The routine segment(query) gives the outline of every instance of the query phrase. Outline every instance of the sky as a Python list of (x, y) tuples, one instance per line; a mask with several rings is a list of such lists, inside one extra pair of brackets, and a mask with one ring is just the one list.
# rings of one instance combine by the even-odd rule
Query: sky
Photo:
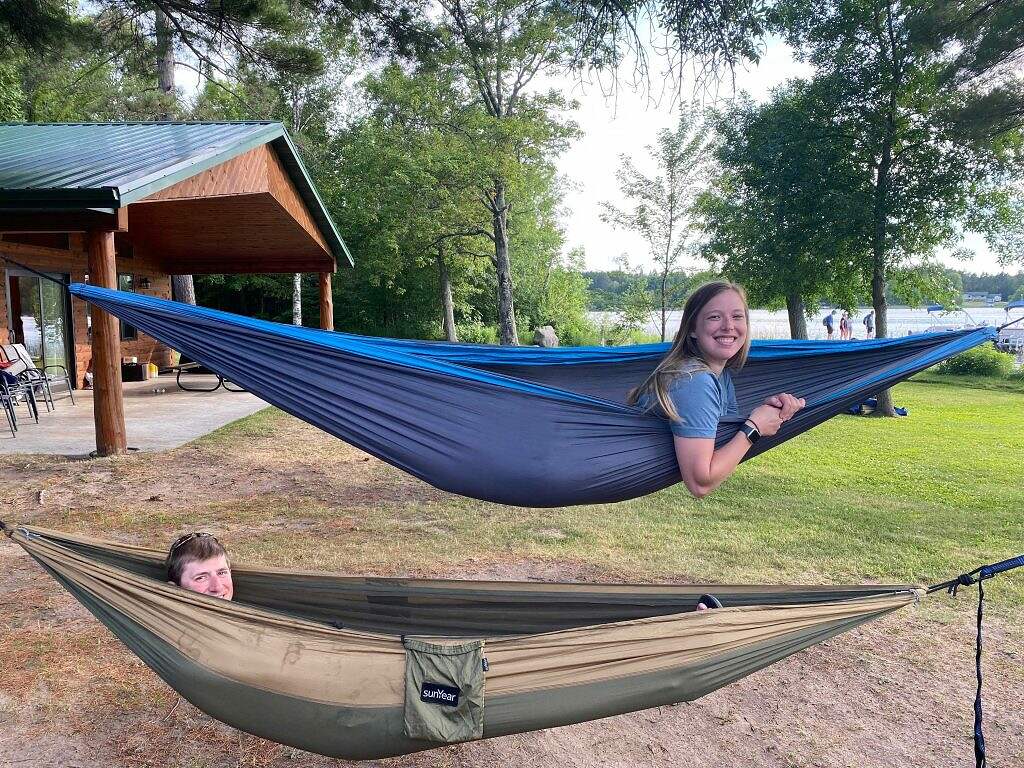
[[(647, 245), (639, 235), (613, 228), (600, 220), (601, 202), (607, 201), (621, 208), (629, 208), (629, 203), (619, 192), (614, 178), (622, 154), (630, 156), (641, 171), (653, 175), (656, 169), (644, 148), (655, 143), (658, 130), (674, 127), (676, 121), (671, 98), (663, 96), (658, 103), (623, 86), (619, 89), (614, 100), (606, 97), (598, 85), (581, 86), (567, 80), (550, 83), (562, 88), (580, 103), (579, 109), (568, 113), (584, 131), (584, 136), (558, 159), (558, 170), (571, 186), (565, 200), (565, 213), (562, 219), (568, 249), (583, 247), (587, 269), (595, 270), (614, 269), (616, 258), (627, 252), (631, 266), (642, 266), (648, 270), (654, 265)], [(770, 40), (759, 65), (736, 73), (735, 92), (746, 91), (757, 101), (767, 100), (771, 89), (791, 77), (810, 75), (810, 66), (794, 60), (791, 50), (783, 42)], [(980, 236), (968, 234), (961, 246), (975, 252), (975, 257), (968, 261), (941, 254), (940, 259), (949, 266), (965, 271), (996, 273), (1001, 271), (996, 259)], [(732, 95), (732, 84), (723, 84), (717, 93), (723, 98)], [(706, 267), (705, 263), (695, 260), (687, 268)]]

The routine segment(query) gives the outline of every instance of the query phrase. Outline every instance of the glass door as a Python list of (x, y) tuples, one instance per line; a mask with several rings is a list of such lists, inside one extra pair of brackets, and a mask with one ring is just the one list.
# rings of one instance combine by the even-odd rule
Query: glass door
[[(23, 343), (37, 366), (52, 365), (63, 365), (71, 372), (70, 335), (65, 291), (61, 286), (21, 270), (8, 270), (8, 309), (9, 323), (14, 343)], [(63, 279), (64, 275), (54, 274), (55, 279)]]

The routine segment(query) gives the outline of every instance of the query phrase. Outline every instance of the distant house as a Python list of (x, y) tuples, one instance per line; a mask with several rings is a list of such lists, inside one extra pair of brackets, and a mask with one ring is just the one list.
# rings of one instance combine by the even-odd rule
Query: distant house
[(7, 338), (25, 344), (39, 364), (64, 364), (79, 387), (91, 361), (96, 382), (96, 410), (110, 422), (101, 425), (97, 416), (97, 448), (102, 455), (125, 451), (119, 365), (124, 356), (167, 366), (171, 351), (162, 344), (63, 292), (59, 285), (40, 276), (170, 298), (171, 274), (316, 273), (320, 275), (321, 327), (332, 329), (331, 276), (339, 262), (350, 267), (352, 259), (282, 124), (272, 122), (178, 123), (48, 124), (0, 124), (0, 257), (7, 265), (0, 291), (7, 310)]
[(982, 291), (971, 291), (963, 293), (963, 302), (982, 302), (988, 304), (993, 304), (1002, 301), (1002, 294), (990, 293)]

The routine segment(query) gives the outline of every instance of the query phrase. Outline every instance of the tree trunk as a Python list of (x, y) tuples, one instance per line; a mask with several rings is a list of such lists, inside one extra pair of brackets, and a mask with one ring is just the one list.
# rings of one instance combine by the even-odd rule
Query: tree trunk
[[(155, 28), (157, 47), (157, 60), (156, 65), (159, 90), (164, 99), (162, 112), (157, 115), (158, 120), (170, 120), (174, 118), (169, 106), (175, 98), (175, 71), (176, 61), (174, 47), (174, 37), (172, 24), (162, 10), (158, 9), (155, 12)], [(172, 279), (172, 299), (192, 305), (196, 303), (193, 279), (191, 275), (174, 275)]]
[(790, 294), (786, 299), (787, 309), (791, 338), (806, 340), (808, 336), (805, 307), (802, 297), (798, 294)]
[[(889, 178), (891, 170), (893, 137), (895, 133), (895, 99), (891, 99), (890, 109), (886, 121), (886, 133), (883, 142), (875, 189), (873, 233), (872, 240), (872, 301), (875, 314), (876, 338), (887, 338), (887, 305), (885, 295), (886, 280), (885, 275), (886, 229)], [(890, 389), (886, 389), (878, 393), (875, 414), (894, 417), (895, 413)]]
[(293, 278), (292, 317), (292, 325), (302, 326), (302, 277), (301, 273), (294, 273)]
[(443, 327), (446, 339), (450, 342), (458, 342), (454, 318), (454, 308), (450, 278), (444, 256), (444, 246), (442, 242), (437, 246), (436, 259), (439, 275), (439, 286), (443, 312)]
[(508, 246), (507, 215), (508, 208), (505, 198), (504, 179), (496, 179), (492, 210), (493, 231), (495, 250), (495, 265), (497, 276), (499, 333), (500, 331), (500, 344), (517, 346), (519, 342), (514, 311), (513, 286)]
[(667, 281), (668, 279), (667, 264), (666, 260), (666, 270), (663, 271), (661, 282), (661, 292), (660, 296), (661, 310), (661, 341), (663, 344), (666, 340), (667, 320)]
[(157, 59), (156, 65), (159, 90), (165, 98), (164, 110), (156, 117), (160, 120), (172, 120), (172, 115), (166, 107), (175, 96), (175, 68), (176, 64), (172, 26), (166, 14), (158, 8), (155, 12), (155, 24)]
[(196, 304), (194, 284), (192, 275), (171, 275), (172, 293), (172, 299), (176, 301), (192, 305)]

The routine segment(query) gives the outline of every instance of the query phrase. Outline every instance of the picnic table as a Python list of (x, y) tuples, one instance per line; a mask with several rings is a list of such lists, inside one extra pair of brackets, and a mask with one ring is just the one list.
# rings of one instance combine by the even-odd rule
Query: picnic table
[[(189, 362), (169, 367), (167, 370), (176, 372), (176, 383), (179, 388), (185, 391), (196, 392), (212, 392), (221, 387), (228, 391), (235, 392), (246, 392), (244, 388), (239, 387), (220, 374), (210, 370), (198, 362)], [(214, 375), (218, 381), (212, 386), (186, 386), (181, 379), (183, 373), (196, 374), (208, 373)]]

